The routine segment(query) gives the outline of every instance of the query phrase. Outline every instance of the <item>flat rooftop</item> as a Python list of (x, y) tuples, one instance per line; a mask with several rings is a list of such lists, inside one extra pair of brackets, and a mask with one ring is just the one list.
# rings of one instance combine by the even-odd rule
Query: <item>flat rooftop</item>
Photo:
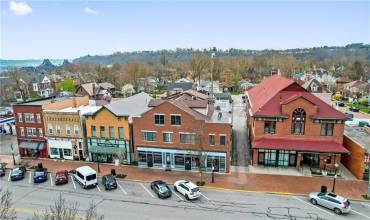
[(53, 103), (62, 101), (67, 100), (73, 97), (58, 97), (54, 98), (52, 97), (48, 97), (50, 98), (39, 99), (34, 101), (30, 101), (22, 103), (16, 104), (14, 105), (44, 105)]
[(84, 105), (77, 107), (70, 107), (58, 110), (44, 110), (47, 112), (59, 112), (72, 113), (76, 113), (80, 111), (81, 116), (82, 115), (88, 113), (93, 113), (99, 110), (102, 106)]
[(370, 152), (370, 128), (365, 126), (366, 127), (360, 127), (357, 125), (350, 125), (346, 124), (345, 127), (344, 131), (344, 135), (358, 144), (368, 152)]

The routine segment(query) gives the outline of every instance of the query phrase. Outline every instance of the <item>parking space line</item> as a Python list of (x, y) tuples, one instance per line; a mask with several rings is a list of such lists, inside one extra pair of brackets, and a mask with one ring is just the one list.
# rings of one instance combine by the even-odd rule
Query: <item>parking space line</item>
[(370, 217), (366, 215), (352, 209), (350, 210), (357, 214), (369, 219), (370, 219)]
[(361, 203), (361, 205), (367, 206), (370, 207), (370, 204), (365, 203)]
[(10, 170), (8, 177), (8, 182), (10, 182), (11, 175), (11, 171)]
[(98, 190), (99, 190), (100, 193), (101, 191), (101, 190), (98, 185), (96, 185)]
[(53, 174), (49, 173), (50, 178), (50, 182), (51, 186), (53, 186), (53, 182), (52, 175)]
[(145, 191), (153, 198), (154, 198), (153, 194), (141, 183), (140, 184)]
[(71, 179), (75, 190), (76, 190), (76, 185), (72, 176), (71, 175)]
[(127, 193), (121, 185), (117, 182), (117, 184), (122, 192), (126, 195), (127, 195)]
[(174, 195), (175, 194), (180, 200), (184, 201), (184, 199), (178, 195), (175, 191), (172, 191)]
[(200, 193), (201, 195), (209, 201), (212, 201), (202, 193)]
[(29, 175), (29, 184), (31, 184), (31, 178), (32, 172), (30, 170)]
[(302, 203), (309, 205), (316, 208), (317, 209), (322, 211), (330, 215), (334, 216), (334, 214), (323, 209), (318, 207), (319, 206), (316, 206), (310, 203), (299, 198), (295, 196), (292, 197), (294, 198)]

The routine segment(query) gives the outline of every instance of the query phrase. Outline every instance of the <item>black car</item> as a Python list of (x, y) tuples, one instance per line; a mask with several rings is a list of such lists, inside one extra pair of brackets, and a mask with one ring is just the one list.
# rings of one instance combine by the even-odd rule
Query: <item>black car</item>
[(349, 108), (350, 111), (355, 112), (359, 112), (359, 108), (354, 106), (353, 106)]
[(161, 180), (158, 180), (151, 183), (151, 189), (157, 194), (159, 198), (163, 199), (166, 198), (171, 197), (172, 193), (172, 192), (166, 183)]
[(117, 183), (116, 178), (111, 174), (109, 174), (102, 177), (102, 182), (105, 188), (105, 190), (109, 190), (116, 189), (117, 187)]
[(47, 169), (45, 168), (39, 168), (35, 170), (33, 178), (34, 183), (40, 183), (44, 182), (48, 180)]
[(345, 106), (344, 102), (339, 102), (338, 105), (340, 107), (345, 107)]
[(14, 181), (23, 179), (25, 176), (26, 170), (27, 169), (23, 166), (15, 168), (11, 171), (11, 175), (10, 177), (11, 181)]
[(6, 171), (5, 164), (1, 163), (0, 164), (0, 176), (4, 176)]

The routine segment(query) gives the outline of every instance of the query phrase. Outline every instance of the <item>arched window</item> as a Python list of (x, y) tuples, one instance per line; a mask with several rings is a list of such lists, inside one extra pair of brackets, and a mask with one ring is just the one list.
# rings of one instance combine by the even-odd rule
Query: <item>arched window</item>
[(294, 110), (292, 116), (292, 122), (291, 133), (295, 135), (303, 135), (304, 133), (305, 124), (306, 114), (305, 110), (301, 108), (298, 108)]

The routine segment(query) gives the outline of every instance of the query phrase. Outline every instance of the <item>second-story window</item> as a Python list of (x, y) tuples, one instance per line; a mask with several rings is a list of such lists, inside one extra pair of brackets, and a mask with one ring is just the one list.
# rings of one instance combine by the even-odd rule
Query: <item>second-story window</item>
[(264, 133), (267, 134), (275, 134), (276, 130), (276, 121), (265, 121), (264, 124)]
[(53, 134), (53, 128), (51, 123), (48, 123), (48, 132), (49, 134)]
[(74, 135), (77, 136), (79, 135), (79, 129), (78, 125), (74, 125)]
[(155, 120), (155, 124), (158, 125), (163, 125), (164, 123), (164, 115), (162, 114), (155, 114), (154, 116)]
[(179, 115), (171, 115), (171, 125), (181, 125), (181, 116)]
[(156, 141), (156, 132), (154, 131), (142, 131), (142, 140), (145, 141), (152, 142)]
[(124, 134), (123, 127), (118, 127), (118, 131), (119, 139), (124, 139)]
[(25, 136), (24, 129), (23, 127), (20, 127), (20, 134), (21, 136)]
[(110, 139), (114, 139), (115, 138), (114, 131), (114, 127), (110, 126), (109, 129), (109, 137)]
[(195, 134), (191, 133), (180, 133), (180, 143), (185, 144), (195, 144)]
[(91, 126), (91, 133), (92, 137), (96, 137), (96, 126)]
[(25, 122), (30, 123), (34, 123), (34, 114), (32, 113), (25, 113)]
[(226, 146), (226, 136), (224, 135), (220, 135), (220, 145), (224, 146), (225, 144)]
[(37, 119), (37, 123), (41, 124), (41, 114), (36, 114)]
[(333, 132), (334, 124), (332, 123), (322, 123), (321, 126), (321, 133), (320, 131), (321, 136), (333, 136)]
[(305, 110), (301, 108), (298, 108), (294, 110), (292, 116), (292, 122), (291, 133), (295, 135), (304, 135), (305, 124), (306, 114)]
[(168, 143), (172, 143), (172, 141), (173, 133), (169, 132), (163, 132), (163, 142)]
[(23, 122), (23, 117), (22, 113), (18, 113), (18, 122)]
[(209, 145), (215, 145), (215, 135), (213, 134), (209, 134)]
[(71, 129), (69, 124), (66, 124), (66, 135), (69, 136), (71, 135)]
[(43, 129), (41, 128), (39, 128), (39, 137), (43, 137)]
[(61, 133), (61, 129), (60, 124), (56, 124), (56, 132), (59, 136)]

